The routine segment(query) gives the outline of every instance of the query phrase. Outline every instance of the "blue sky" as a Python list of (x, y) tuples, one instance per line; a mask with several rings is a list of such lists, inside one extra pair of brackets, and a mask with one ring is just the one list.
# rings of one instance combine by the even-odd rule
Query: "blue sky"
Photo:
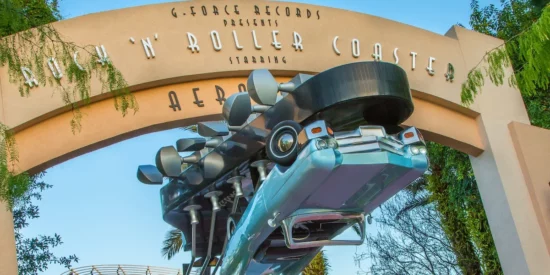
[[(38, 203), (42, 216), (37, 220), (33, 220), (25, 235), (50, 234), (57, 233), (62, 236), (64, 243), (61, 247), (54, 250), (57, 255), (75, 254), (81, 259), (77, 266), (104, 264), (134, 264), (180, 268), (182, 263), (189, 261), (189, 255), (184, 252), (169, 262), (161, 257), (160, 251), (165, 232), (171, 228), (162, 220), (158, 187), (140, 184), (135, 177), (137, 165), (153, 163), (156, 151), (162, 146), (172, 144), (185, 135), (182, 130), (174, 129), (133, 138), (84, 155), (48, 169), (44, 180), (55, 187), (44, 193), (43, 200)], [(453, 24), (461, 23), (467, 26), (470, 12), (470, 0), (449, 1), (437, 0), (412, 1), (408, 0), (293, 0), (299, 2), (346, 9), (390, 19), (441, 34), (445, 33)], [(169, 1), (145, 0), (96, 0), (92, 1), (72, 0), (61, 0), (61, 12), (66, 19), (90, 13)], [(352, 259), (357, 247), (326, 248), (334, 274), (356, 274), (357, 268)], [(58, 266), (51, 266), (45, 274), (59, 274), (66, 270)], [(498, 3), (498, 0), (482, 0), (480, 4)]]

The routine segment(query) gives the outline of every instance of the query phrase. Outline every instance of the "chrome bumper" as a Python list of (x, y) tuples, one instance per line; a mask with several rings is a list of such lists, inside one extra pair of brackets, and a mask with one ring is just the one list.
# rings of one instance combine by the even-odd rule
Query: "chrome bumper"
[[(338, 211), (327, 211), (316, 209), (312, 210), (305, 210), (305, 212), (300, 214), (296, 214), (283, 220), (282, 223), (282, 227), (286, 246), (291, 249), (296, 249), (327, 246), (352, 245), (362, 245), (365, 239), (365, 217), (364, 213), (354, 213)], [(292, 229), (298, 223), (313, 221), (340, 222), (347, 223), (346, 229), (354, 224), (358, 224), (360, 229), (360, 240), (333, 240), (329, 239), (325, 240), (300, 241), (296, 241), (293, 236)]]

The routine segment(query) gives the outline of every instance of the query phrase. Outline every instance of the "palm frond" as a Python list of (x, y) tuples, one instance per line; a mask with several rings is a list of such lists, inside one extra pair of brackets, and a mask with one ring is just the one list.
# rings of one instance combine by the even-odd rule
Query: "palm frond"
[(430, 196), (425, 194), (423, 195), (411, 198), (404, 206), (396, 215), (395, 217), (396, 219), (400, 219), (404, 214), (416, 208), (425, 206), (431, 203)]
[(413, 195), (413, 197), (422, 192), (423, 191), (425, 191), (428, 185), (428, 183), (427, 179), (423, 176), (414, 181), (405, 188), (405, 189)]
[(352, 228), (355, 233), (359, 236), (361, 236), (361, 230), (360, 225), (356, 223), (356, 224), (353, 225)]
[(325, 252), (321, 250), (313, 259), (309, 264), (302, 272), (303, 275), (328, 275), (330, 267), (330, 265), (328, 261), (328, 259), (324, 253)]
[(163, 246), (161, 252), (163, 257), (165, 257), (169, 260), (175, 256), (183, 247), (183, 238), (181, 230), (177, 229), (172, 229), (166, 233), (166, 238), (163, 242)]
[(197, 125), (188, 125), (190, 126), (181, 127), (179, 128), (185, 131), (189, 131), (195, 133), (198, 131)]

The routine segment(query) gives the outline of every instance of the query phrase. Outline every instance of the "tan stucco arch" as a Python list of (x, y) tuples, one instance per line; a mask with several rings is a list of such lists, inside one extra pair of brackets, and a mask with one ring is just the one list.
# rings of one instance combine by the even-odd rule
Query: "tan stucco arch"
[[(487, 82), (482, 94), (469, 109), (460, 105), (460, 87), (470, 69), (478, 63), (486, 51), (500, 45), (502, 41), (455, 26), (444, 36), (381, 18), (337, 9), (291, 3), (235, 0), (230, 3), (204, 0), (153, 5), (93, 14), (59, 22), (54, 25), (65, 37), (79, 44), (103, 45), (109, 57), (125, 76), (140, 106), (139, 112), (122, 117), (114, 108), (108, 94), (100, 94), (99, 84), (93, 84), (91, 104), (83, 108), (82, 131), (74, 136), (69, 124), (72, 114), (63, 104), (61, 98), (48, 87), (32, 88), (30, 97), (20, 97), (17, 86), (8, 82), (6, 68), (0, 68), (0, 121), (14, 129), (19, 153), (18, 171), (38, 171), (79, 155), (140, 134), (187, 125), (196, 121), (218, 119), (221, 109), (215, 86), (222, 87), (226, 97), (239, 90), (239, 84), (245, 84), (250, 70), (267, 67), (281, 82), (299, 72), (316, 73), (341, 64), (372, 59), (376, 42), (382, 46), (382, 61), (395, 62), (395, 48), (399, 63), (407, 72), (414, 99), (415, 113), (405, 124), (420, 127), (426, 138), (455, 148), (471, 155), (503, 268), (510, 274), (537, 273), (550, 265), (549, 240), (544, 209), (549, 202), (535, 200), (529, 174), (518, 159), (520, 133), (513, 141), (509, 127), (511, 123), (530, 124), (519, 91), (507, 86), (496, 87)], [(156, 56), (148, 58), (141, 40), (149, 38)], [(170, 108), (169, 91), (175, 91), (182, 110)], [(201, 50), (192, 53), (187, 33), (193, 33)], [(214, 48), (211, 31), (217, 31), (222, 47), (219, 51)], [(454, 66), (454, 81), (449, 81), (445, 76), (449, 63)], [(304, 49), (295, 49), (295, 32), (299, 34)], [(432, 62), (433, 76), (428, 71), (431, 57), (436, 59)], [(195, 104), (194, 88), (202, 106)], [(4, 224), (9, 224), (10, 218), (3, 217)], [(214, 15), (213, 6), (217, 7), (219, 15)], [(291, 10), (290, 16), (286, 16), (286, 6)], [(274, 34), (280, 44), (273, 43)], [(269, 16), (264, 10), (270, 5)], [(203, 16), (202, 5), (208, 14)], [(240, 14), (234, 13), (236, 4)], [(233, 30), (239, 42), (235, 43)], [(0, 244), (6, 240), (0, 235)], [(255, 13), (255, 5), (259, 10), (259, 15)], [(275, 14), (278, 5), (280, 15)]]
[[(246, 83), (246, 77), (236, 77), (197, 81), (168, 85), (144, 90), (134, 93), (141, 107), (137, 113), (124, 117), (114, 109), (112, 100), (102, 100), (94, 103), (84, 108), (85, 116), (82, 121), (82, 131), (74, 135), (68, 122), (72, 119), (72, 112), (66, 112), (42, 121), (17, 132), (16, 139), (19, 150), (19, 159), (18, 166), (20, 170), (33, 172), (43, 170), (58, 163), (104, 146), (145, 133), (184, 126), (198, 121), (213, 120), (220, 120), (221, 105), (216, 100), (217, 96), (215, 86), (221, 87), (227, 96), (237, 91), (239, 84)], [(482, 151), (482, 145), (475, 117), (451, 110), (429, 101), (414, 97), (416, 112), (405, 124), (414, 125), (422, 129), (428, 139), (435, 140), (447, 145), (455, 147), (473, 155), (479, 155)], [(174, 110), (168, 107), (170, 103), (168, 95), (168, 91), (176, 91), (182, 110)], [(199, 107), (192, 103), (195, 99), (192, 88), (199, 88), (200, 99), (205, 107)], [(38, 144), (46, 145), (40, 151), (23, 149), (35, 147)], [(465, 130), (457, 133), (448, 124), (452, 124)], [(280, 82), (288, 80), (288, 77), (280, 77)], [(428, 119), (439, 115), (439, 120)]]

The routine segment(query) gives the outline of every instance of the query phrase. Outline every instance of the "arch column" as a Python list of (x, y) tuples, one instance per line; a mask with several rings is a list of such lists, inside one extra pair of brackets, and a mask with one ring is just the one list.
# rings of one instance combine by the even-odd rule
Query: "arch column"
[[(485, 151), (477, 157), (470, 157), (471, 161), (500, 261), (502, 267), (505, 274), (546, 274), (550, 267), (550, 256), (544, 238), (543, 228), (537, 219), (536, 208), (529, 193), (529, 188), (524, 176), (509, 128), (509, 124), (515, 122), (530, 124), (524, 104), (519, 91), (505, 84), (498, 87), (493, 84), (487, 78), (481, 94), (475, 100), (475, 104), (481, 115), (477, 119), (481, 137)], [(469, 53), (464, 56), (465, 68), (473, 68), (483, 57), (486, 51), (501, 45), (504, 41), (478, 33), (460, 28), (452, 28), (447, 35), (455, 36), (458, 40), (463, 53)], [(512, 73), (511, 68), (507, 74)]]
[(0, 274), (11, 275), (17, 275), (18, 273), (17, 258), (16, 251), (12, 213), (6, 208), (8, 207), (6, 203), (0, 200)]

